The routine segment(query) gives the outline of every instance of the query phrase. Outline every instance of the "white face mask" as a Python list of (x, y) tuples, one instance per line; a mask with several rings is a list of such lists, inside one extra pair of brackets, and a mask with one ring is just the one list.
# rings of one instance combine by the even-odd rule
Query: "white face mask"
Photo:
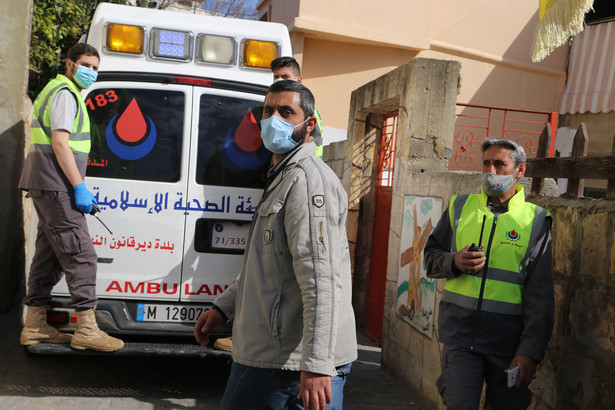
[(497, 174), (493, 173), (482, 173), (481, 178), (481, 185), (485, 193), (489, 196), (500, 196), (507, 192), (515, 185), (515, 181), (514, 176), (517, 169), (515, 169), (512, 174), (508, 175)]

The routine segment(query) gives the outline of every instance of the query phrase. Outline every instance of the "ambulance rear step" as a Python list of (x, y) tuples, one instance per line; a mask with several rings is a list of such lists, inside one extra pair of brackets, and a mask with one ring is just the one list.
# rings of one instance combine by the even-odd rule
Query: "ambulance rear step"
[(231, 353), (194, 344), (152, 343), (145, 343), (127, 342), (121, 350), (114, 352), (100, 352), (88, 349), (84, 350), (80, 350), (72, 349), (68, 344), (61, 344), (41, 343), (25, 346), (25, 348), (29, 353), (45, 355), (84, 355), (89, 356), (93, 355), (132, 356), (162, 356), (212, 358), (226, 358), (230, 359)]

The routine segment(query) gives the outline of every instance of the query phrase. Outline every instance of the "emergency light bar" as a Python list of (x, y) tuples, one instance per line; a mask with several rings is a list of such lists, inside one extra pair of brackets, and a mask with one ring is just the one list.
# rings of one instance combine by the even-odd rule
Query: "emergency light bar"
[[(149, 41), (147, 53), (151, 58), (187, 62), (194, 59), (197, 63), (201, 63), (231, 66), (237, 64), (237, 41), (234, 37), (216, 35), (205, 33), (197, 33), (196, 38), (191, 31), (174, 30), (158, 27), (149, 30)], [(136, 55), (145, 54), (145, 28), (140, 26), (115, 23), (108, 23), (106, 27), (106, 52), (124, 53)], [(253, 39), (242, 39), (240, 47), (241, 52), (240, 61), (240, 67), (244, 68), (269, 69), (271, 61), (280, 56), (280, 44), (273, 41), (265, 41)]]
[(144, 50), (144, 28), (139, 26), (108, 23), (106, 31), (106, 47), (107, 51), (122, 53), (137, 54), (142, 54)]

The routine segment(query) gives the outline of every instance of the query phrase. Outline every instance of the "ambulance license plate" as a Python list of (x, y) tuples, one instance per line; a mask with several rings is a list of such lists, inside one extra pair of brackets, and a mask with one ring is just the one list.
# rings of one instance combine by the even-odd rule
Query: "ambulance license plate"
[(156, 304), (138, 304), (137, 315), (137, 321), (166, 322), (191, 323), (196, 323), (198, 317), (209, 308), (205, 306), (191, 305), (178, 305)]

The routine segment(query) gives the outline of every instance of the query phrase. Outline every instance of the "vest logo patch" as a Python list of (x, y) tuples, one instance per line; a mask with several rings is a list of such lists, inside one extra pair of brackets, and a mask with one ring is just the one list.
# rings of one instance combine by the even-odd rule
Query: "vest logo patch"
[(520, 238), (520, 234), (518, 233), (513, 229), (513, 230), (506, 232), (506, 235), (507, 239), (513, 242), (517, 242)]
[(313, 203), (317, 208), (321, 208), (324, 204), (324, 195), (316, 195), (311, 199), (313, 199)]
[(264, 236), (264, 240), (265, 244), (267, 244), (271, 242), (273, 238), (273, 231), (269, 229), (265, 229)]

